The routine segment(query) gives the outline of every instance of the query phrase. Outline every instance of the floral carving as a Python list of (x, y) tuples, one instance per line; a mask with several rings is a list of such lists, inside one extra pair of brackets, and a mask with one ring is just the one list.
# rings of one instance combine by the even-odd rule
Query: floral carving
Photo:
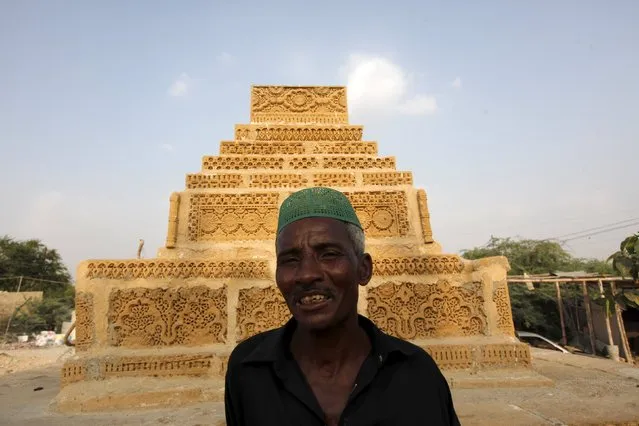
[(235, 156), (231, 157), (209, 156), (205, 156), (202, 165), (203, 170), (232, 170), (255, 169), (283, 169), (283, 159), (279, 157), (257, 156)]
[(355, 173), (317, 173), (313, 175), (313, 181), (316, 186), (326, 186), (330, 187), (349, 186), (355, 186)]
[(495, 283), (496, 287), (493, 291), (493, 300), (496, 306), (498, 315), (497, 326), (503, 333), (514, 337), (514, 326), (512, 316), (512, 311), (506, 282)]
[(344, 87), (293, 87), (271, 86), (256, 86), (252, 88), (251, 101), (251, 123), (311, 123), (334, 124), (346, 124), (348, 120), (346, 104), (346, 91)]
[(227, 155), (227, 154), (242, 155), (286, 155), (305, 154), (305, 148), (302, 142), (234, 142), (226, 141), (221, 143), (220, 154)]
[(87, 266), (86, 279), (115, 279), (122, 280), (143, 278), (150, 279), (195, 278), (195, 277), (210, 278), (269, 278), (268, 265), (266, 261), (241, 260), (229, 261), (216, 261), (192, 259), (188, 261), (174, 260), (135, 260), (131, 261), (103, 260), (90, 261)]
[(221, 194), (201, 193), (203, 194), (192, 194), (189, 213), (188, 236), (191, 241), (222, 240), (261, 240), (274, 238), (278, 212), (278, 193), (228, 194)]
[(76, 312), (75, 329), (75, 333), (76, 337), (75, 346), (76, 351), (85, 351), (93, 344), (95, 337), (94, 306), (94, 301), (93, 294), (84, 292), (78, 292), (76, 295), (75, 308)]
[(418, 204), (423, 237), (425, 243), (432, 243), (433, 241), (432, 230), (430, 222), (430, 216), (429, 211), (427, 205), (427, 197), (425, 191), (421, 189), (417, 191), (417, 198)]
[(456, 255), (429, 255), (425, 256), (405, 257), (395, 257), (374, 259), (374, 275), (388, 276), (408, 274), (411, 275), (425, 275), (461, 273), (464, 268), (464, 264), (461, 258)]
[(265, 288), (254, 287), (246, 289), (240, 289), (237, 308), (237, 340), (241, 341), (258, 333), (282, 326), (291, 316), (290, 312), (279, 290), (275, 287), (267, 287)]
[(285, 173), (283, 174), (277, 173), (275, 174), (255, 174), (250, 177), (250, 187), (259, 188), (295, 188), (307, 186), (308, 180), (304, 175), (295, 173)]
[(385, 331), (391, 334), (404, 339), (414, 339), (438, 337), (482, 335), (486, 333), (486, 318), (483, 306), (484, 299), (481, 295), (481, 285), (475, 283), (469, 288), (458, 286), (452, 286), (445, 280), (441, 280), (434, 284), (410, 283), (397, 283), (389, 282), (368, 290), (368, 316)]
[(407, 235), (410, 229), (408, 218), (408, 213), (405, 193), (402, 191), (371, 191), (367, 192), (359, 192), (345, 193), (350, 200), (364, 229), (367, 237), (378, 237), (401, 236)]
[(137, 347), (179, 345), (193, 346), (194, 345), (225, 342), (227, 326), (226, 300), (226, 286), (216, 290), (205, 286), (181, 287), (176, 289), (150, 288), (137, 288), (112, 291), (109, 298), (109, 333), (110, 343), (115, 346)]
[(318, 142), (313, 144), (312, 149), (312, 154), (352, 154), (377, 155), (377, 143), (373, 142), (356, 142), (353, 141), (349, 142)]

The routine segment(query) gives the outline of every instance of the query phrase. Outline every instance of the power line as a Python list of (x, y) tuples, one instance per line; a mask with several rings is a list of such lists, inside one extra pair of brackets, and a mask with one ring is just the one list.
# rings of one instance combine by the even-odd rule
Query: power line
[(632, 223), (607, 229), (602, 230), (595, 232), (566, 239), (562, 241), (563, 243), (574, 240), (588, 237), (604, 233), (610, 232), (615, 230), (627, 228), (633, 226), (639, 226), (639, 222), (634, 222), (636, 223)]
[[(628, 219), (616, 222), (609, 224), (596, 227), (582, 230), (583, 231), (574, 232), (562, 235), (552, 238), (548, 238), (548, 240), (560, 240), (565, 237), (571, 237), (571, 236), (598, 230), (622, 224), (629, 222), (634, 222), (639, 221), (639, 216), (634, 218)], [(633, 224), (628, 224), (629, 226)]]

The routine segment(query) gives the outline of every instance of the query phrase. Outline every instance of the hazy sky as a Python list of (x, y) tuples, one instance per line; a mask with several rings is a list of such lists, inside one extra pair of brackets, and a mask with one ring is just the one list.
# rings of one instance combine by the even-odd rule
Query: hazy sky
[[(304, 2), (152, 1), (124, 2), (0, 1), (0, 233), (20, 238), (37, 238), (58, 249), (73, 272), (82, 258), (134, 258), (139, 237), (146, 240), (145, 257), (152, 257), (165, 240), (170, 192), (184, 189), (184, 174), (199, 171), (202, 155), (218, 153), (219, 141), (232, 139), (234, 123), (248, 123), (250, 84), (348, 85), (352, 123), (365, 125), (365, 139), (378, 141), (381, 155), (396, 155), (398, 169), (413, 171), (415, 184), (426, 189), (429, 199), (434, 235), (448, 253), (484, 244), (491, 235), (550, 238), (635, 218), (639, 223), (639, 116), (639, 2), (635, 1), (382, 1)], [(567, 242), (567, 248), (576, 256), (603, 257), (616, 249), (620, 238), (639, 229), (639, 225)]]

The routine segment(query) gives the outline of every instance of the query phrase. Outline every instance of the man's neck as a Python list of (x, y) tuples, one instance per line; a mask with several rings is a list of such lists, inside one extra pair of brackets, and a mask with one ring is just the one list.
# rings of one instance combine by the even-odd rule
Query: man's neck
[(367, 333), (360, 327), (357, 314), (335, 327), (318, 332), (306, 330), (298, 325), (293, 334), (291, 341), (291, 351), (295, 359), (301, 364), (311, 364), (316, 367), (325, 368), (336, 371), (344, 364), (352, 360), (366, 355), (370, 350), (371, 344)]

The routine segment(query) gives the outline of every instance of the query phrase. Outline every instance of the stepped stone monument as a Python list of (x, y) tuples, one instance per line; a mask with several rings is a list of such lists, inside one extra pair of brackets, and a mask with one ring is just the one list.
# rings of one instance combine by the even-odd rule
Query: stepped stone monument
[(363, 126), (349, 124), (345, 87), (303, 87), (252, 86), (249, 124), (236, 125), (234, 140), (220, 143), (220, 155), (203, 157), (201, 172), (186, 176), (186, 189), (170, 196), (166, 244), (153, 259), (83, 261), (77, 269), (76, 302), (76, 354), (62, 368), (62, 389), (56, 401), (59, 410), (82, 411), (145, 405), (149, 406), (222, 399), (225, 368), (230, 351), (239, 342), (256, 333), (282, 325), (291, 316), (274, 282), (275, 262), (274, 242), (279, 204), (291, 193), (302, 187), (329, 186), (347, 193), (365, 230), (367, 250), (374, 258), (374, 276), (367, 288), (362, 286), (359, 309), (385, 331), (425, 347), (445, 372), (530, 367), (530, 349), (515, 338), (506, 278), (508, 262), (500, 257), (467, 262), (456, 255), (442, 254), (440, 245), (433, 239), (426, 193), (414, 187), (411, 172), (396, 170), (395, 157), (379, 157), (376, 142), (363, 140)]

